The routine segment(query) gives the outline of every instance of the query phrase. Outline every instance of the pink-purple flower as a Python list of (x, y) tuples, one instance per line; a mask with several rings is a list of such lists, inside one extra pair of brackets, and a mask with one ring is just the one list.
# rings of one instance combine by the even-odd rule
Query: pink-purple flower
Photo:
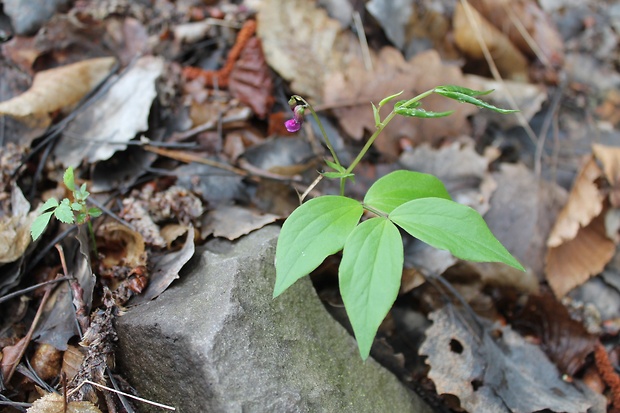
[(285, 126), (288, 132), (293, 133), (299, 131), (304, 121), (304, 116), (305, 106), (301, 105), (296, 105), (293, 110), (294, 114), (294, 118), (286, 121)]

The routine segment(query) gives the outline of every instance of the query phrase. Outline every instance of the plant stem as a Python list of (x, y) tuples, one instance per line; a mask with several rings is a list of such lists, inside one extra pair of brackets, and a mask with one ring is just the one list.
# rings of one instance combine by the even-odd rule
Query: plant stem
[(312, 106), (304, 99), (298, 95), (293, 95), (293, 98), (302, 102), (303, 102), (306, 107), (310, 110), (313, 117), (318, 125), (324, 140), (333, 158), (335, 163), (340, 166), (341, 165), (338, 157), (334, 149), (322, 124)]
[[(377, 128), (373, 134), (366, 143), (358, 155), (347, 169), (345, 173), (351, 173), (367, 152), (374, 142), (379, 135), (391, 120), (396, 116), (396, 112), (393, 109), (386, 117), (377, 127)], [(407, 106), (412, 104), (428, 96), (433, 93), (435, 89), (431, 89), (407, 101), (403, 106)]]
[(363, 208), (370, 212), (371, 212), (380, 217), (387, 218), (388, 218), (388, 214), (384, 212), (369, 206), (363, 203), (362, 204)]

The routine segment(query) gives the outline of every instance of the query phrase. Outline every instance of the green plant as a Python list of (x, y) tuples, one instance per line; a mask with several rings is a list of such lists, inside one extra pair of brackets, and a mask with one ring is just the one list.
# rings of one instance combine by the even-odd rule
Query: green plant
[(73, 202), (66, 197), (59, 202), (56, 198), (49, 198), (39, 209), (39, 216), (36, 218), (31, 227), (31, 234), (33, 241), (37, 240), (45, 230), (53, 214), (61, 222), (68, 224), (76, 223), (79, 225), (87, 223), (91, 237), (94, 237), (92, 226), (91, 219), (100, 216), (102, 212), (98, 207), (87, 208), (86, 201), (90, 194), (86, 189), (85, 183), (78, 188), (75, 183), (73, 167), (68, 167), (63, 175), (63, 181), (65, 185), (73, 194)]
[[(478, 91), (456, 86), (440, 86), (425, 92), (409, 100), (397, 102), (391, 112), (381, 121), (380, 109), (403, 92), (382, 99), (378, 106), (372, 105), (376, 126), (376, 130), (352, 163), (346, 168), (341, 164), (312, 107), (302, 97), (294, 96), (289, 101), (295, 116), (285, 124), (291, 133), (300, 129), (305, 109), (309, 109), (320, 127), (334, 161), (325, 161), (332, 171), (322, 173), (326, 178), (340, 179), (340, 195), (324, 195), (305, 202), (290, 215), (283, 225), (276, 248), (276, 279), (273, 296), (277, 297), (295, 282), (318, 267), (326, 257), (343, 250), (339, 273), (340, 292), (355, 335), (362, 359), (367, 358), (378, 328), (396, 299), (400, 286), (403, 263), (403, 245), (398, 226), (414, 237), (437, 248), (450, 251), (454, 256), (466, 260), (482, 262), (501, 262), (523, 271), (521, 265), (492, 234), (482, 217), (472, 208), (453, 202), (442, 182), (432, 175), (406, 170), (395, 171), (377, 180), (369, 189), (362, 202), (344, 196), (345, 181), (355, 179), (352, 172), (384, 128), (396, 115), (425, 118), (448, 117), (452, 112), (433, 112), (422, 110), (420, 100), (434, 93), (455, 100), (502, 113), (515, 112), (498, 108), (476, 98), (492, 91)], [(375, 216), (360, 223), (364, 209)]]

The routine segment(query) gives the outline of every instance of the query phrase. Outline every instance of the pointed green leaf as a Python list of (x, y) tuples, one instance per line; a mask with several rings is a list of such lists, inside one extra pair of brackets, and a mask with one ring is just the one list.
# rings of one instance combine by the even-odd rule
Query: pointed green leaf
[(377, 126), (378, 127), (381, 123), (380, 115), (379, 113), (379, 109), (371, 102), (373, 113), (374, 118), (375, 122), (375, 126)]
[(33, 241), (37, 240), (45, 230), (48, 224), (53, 213), (53, 211), (49, 211), (51, 212), (46, 212), (37, 217), (33, 222), (31, 226), (31, 234)]
[(421, 105), (421, 101), (417, 101), (411, 102), (407, 100), (401, 100), (396, 103), (394, 107), (397, 108), (408, 108), (412, 109), (413, 108), (417, 108)]
[(502, 109), (469, 95), (463, 93), (440, 90), (435, 88), (436, 93), (451, 99), (456, 100), (463, 103), (469, 103), (479, 107), (485, 108), (499, 113), (506, 114), (517, 112), (519, 110), (514, 110)]
[(69, 204), (69, 200), (65, 198), (55, 210), (54, 215), (57, 219), (64, 223), (68, 224), (72, 224), (74, 221), (74, 215), (72, 210)]
[(66, 187), (71, 191), (75, 191), (74, 171), (72, 167), (68, 167), (65, 172), (63, 176), (63, 181)]
[(339, 172), (344, 172), (347, 170), (343, 166), (331, 161), (327, 159), (325, 159), (325, 163), (331, 168)]
[(479, 91), (467, 88), (461, 86), (449, 85), (440, 86), (435, 88), (434, 91), (439, 94), (444, 93), (457, 93), (466, 95), (471, 96), (480, 96), (487, 95), (493, 92), (494, 89), (483, 91)]
[[(380, 101), (379, 106), (380, 109), (382, 107), (390, 101), (404, 93), (404, 90), (389, 96)], [(374, 108), (374, 103), (373, 106)]]
[(54, 198), (49, 198), (39, 209), (39, 211), (40, 213), (48, 210), (52, 208), (56, 208), (59, 204), (58, 200)]
[(335, 179), (346, 178), (350, 178), (354, 176), (354, 174), (352, 173), (332, 172), (325, 172), (320, 174), (326, 177), (326, 178)]
[(409, 117), (426, 118), (435, 118), (446, 117), (455, 112), (453, 111), (437, 112), (427, 111), (421, 108), (415, 109), (417, 108), (397, 107), (395, 105), (395, 112), (400, 115)]
[(375, 217), (364, 222), (355, 228), (345, 243), (343, 255), (339, 270), (339, 282), (341, 295), (356, 338), (361, 356), (365, 360), (368, 356), (377, 330), (392, 306), (397, 296), (401, 281), (403, 262), (403, 246), (400, 232), (394, 224), (385, 218)]
[(274, 299), (300, 278), (308, 274), (319, 266), (326, 257), (339, 251), (343, 248), (345, 241), (358, 222), (363, 212), (363, 208), (359, 202), (353, 199), (341, 196), (323, 196), (311, 200), (303, 204), (294, 211), (285, 222), (279, 236), (276, 249), (276, 280), (273, 295)]
[(102, 215), (102, 210), (96, 207), (93, 207), (88, 209), (88, 214), (89, 216), (94, 218), (98, 217)]
[(439, 179), (432, 175), (418, 172), (402, 170), (398, 170), (386, 175), (375, 182), (369, 189), (364, 199), (363, 203), (388, 214), (397, 207), (411, 200), (420, 198), (433, 197), (451, 199), (444, 185)]
[(494, 236), (479, 213), (471, 208), (446, 199), (438, 198), (421, 198), (406, 203), (393, 210), (389, 216), (392, 221), (413, 236), (439, 249), (448, 250), (455, 256), (462, 259), (479, 262), (502, 262), (520, 270), (524, 270), (520, 263), (512, 256)]

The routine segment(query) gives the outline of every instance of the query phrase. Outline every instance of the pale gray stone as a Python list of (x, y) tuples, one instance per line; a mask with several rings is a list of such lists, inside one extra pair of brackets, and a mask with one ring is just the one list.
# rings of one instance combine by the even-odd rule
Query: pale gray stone
[[(175, 406), (179, 412), (207, 412), (212, 413), (261, 412), (431, 412), (430, 408), (386, 370), (371, 359), (362, 362), (353, 338), (327, 313), (317, 296), (308, 278), (299, 281), (279, 297), (272, 300), (272, 290), (275, 277), (274, 258), (278, 227), (268, 226), (234, 242), (216, 240), (209, 243), (188, 266), (183, 276), (156, 300), (129, 310), (118, 321), (119, 348), (118, 357), (122, 370), (144, 398)], [(139, 411), (161, 411), (142, 404)]]

